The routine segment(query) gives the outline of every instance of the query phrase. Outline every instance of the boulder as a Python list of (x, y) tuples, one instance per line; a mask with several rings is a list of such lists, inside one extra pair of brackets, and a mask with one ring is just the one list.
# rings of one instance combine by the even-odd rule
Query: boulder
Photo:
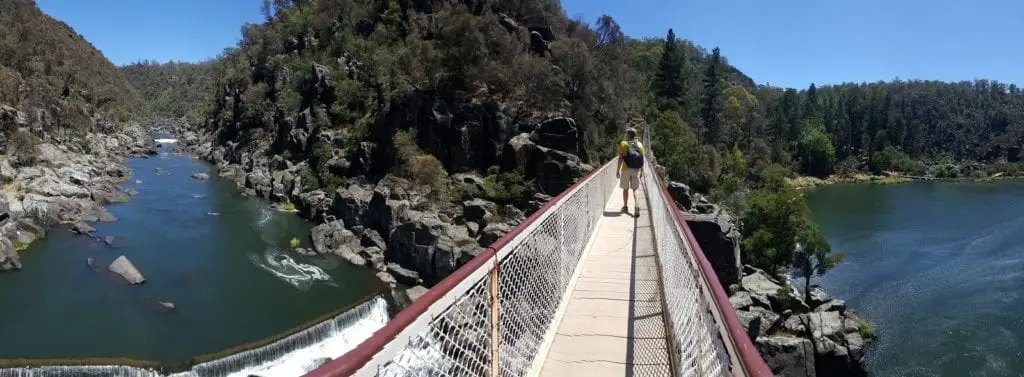
[(530, 135), (530, 140), (541, 146), (569, 153), (576, 156), (585, 157), (583, 154), (582, 135), (575, 122), (572, 118), (563, 117), (559, 117), (544, 121)]
[(0, 272), (15, 270), (20, 270), (22, 267), (18, 253), (11, 241), (5, 237), (0, 237)]
[(497, 210), (497, 206), (495, 203), (482, 199), (478, 198), (462, 202), (463, 216), (466, 221), (473, 222), (480, 224), (487, 224), (489, 220)]
[(345, 228), (344, 223), (339, 220), (327, 223), (318, 225), (313, 228), (311, 232), (311, 238), (315, 249), (318, 253), (323, 254), (331, 253), (340, 255), (346, 250), (351, 250), (354, 246), (358, 245), (359, 238), (349, 230)]
[(121, 276), (131, 284), (140, 284), (145, 282), (145, 279), (139, 270), (123, 255), (121, 255), (111, 263), (108, 269), (113, 272)]
[(375, 247), (382, 250), (387, 248), (387, 244), (377, 231), (367, 228), (362, 231), (360, 242), (360, 245), (364, 247)]
[(741, 235), (733, 219), (723, 211), (712, 214), (698, 214), (684, 213), (684, 217), (695, 238), (701, 249), (711, 264), (717, 275), (722, 286), (727, 287), (738, 282), (741, 275), (740, 249)]
[(676, 203), (679, 209), (685, 211), (689, 211), (693, 205), (693, 200), (690, 187), (680, 182), (669, 182), (667, 185), (667, 189), (670, 195)]
[(387, 267), (385, 263), (385, 258), (383, 249), (373, 246), (363, 248), (358, 254), (374, 269), (380, 271), (386, 271)]
[(394, 229), (405, 215), (411, 206), (411, 203), (406, 199), (404, 195), (394, 191), (382, 180), (374, 190), (371, 201), (368, 205), (368, 211), (366, 217), (366, 226), (377, 231), (383, 238), (388, 239)]
[(96, 230), (88, 224), (82, 221), (78, 221), (73, 224), (71, 230), (78, 234), (88, 235), (92, 235)]
[(397, 285), (397, 281), (395, 276), (386, 271), (379, 271), (376, 275), (383, 283), (393, 288)]
[(320, 190), (313, 191), (300, 194), (297, 201), (296, 206), (300, 213), (305, 217), (315, 222), (328, 222), (333, 220), (333, 215), (330, 215), (331, 199), (327, 198), (326, 194)]
[(412, 286), (422, 284), (423, 282), (418, 273), (414, 271), (405, 268), (395, 263), (388, 263), (386, 266), (388, 275), (393, 277), (393, 279), (402, 284)]
[(460, 255), (453, 239), (449, 236), (453, 231), (449, 226), (438, 218), (436, 214), (417, 213), (413, 215), (411, 220), (397, 227), (391, 234), (386, 252), (386, 259), (416, 271), (427, 284), (434, 284), (452, 271)]
[(732, 306), (735, 310), (742, 310), (754, 305), (753, 300), (749, 292), (745, 291), (738, 291), (730, 297), (730, 302)]
[(428, 289), (422, 286), (418, 285), (413, 287), (406, 290), (406, 295), (409, 297), (410, 301), (414, 301), (428, 291)]
[(345, 188), (339, 188), (331, 205), (331, 213), (350, 227), (356, 227), (364, 225), (364, 216), (367, 211), (374, 194), (373, 188), (357, 184), (353, 184)]
[(512, 227), (503, 223), (498, 223), (494, 224), (490, 224), (481, 231), (477, 240), (478, 245), (482, 247), (488, 247), (512, 229)]
[(752, 307), (747, 310), (737, 310), (736, 313), (742, 324), (747, 331), (748, 335), (751, 339), (757, 339), (758, 337), (768, 335), (770, 330), (775, 326), (780, 316), (777, 314), (767, 309), (759, 307)]
[(815, 312), (807, 314), (809, 321), (809, 328), (812, 336), (816, 342), (820, 338), (824, 338), (837, 339), (844, 334), (844, 326), (843, 319), (839, 312), (835, 311), (829, 311), (827, 312)]
[(761, 270), (756, 270), (752, 273), (742, 277), (740, 284), (743, 289), (750, 293), (751, 297), (756, 301), (764, 302), (768, 302), (768, 297), (777, 295), (782, 286), (765, 272)]
[(755, 345), (767, 365), (776, 376), (797, 377), (813, 377), (817, 376), (815, 365), (815, 355), (814, 345), (807, 339), (790, 336), (769, 336), (755, 339)]
[(840, 315), (845, 315), (846, 308), (846, 304), (844, 300), (837, 299), (833, 299), (829, 301), (814, 308), (814, 312), (829, 312), (834, 311), (840, 313)]
[(817, 307), (821, 305), (830, 301), (831, 299), (822, 287), (815, 285), (810, 288), (810, 302), (807, 303), (812, 307)]
[(526, 180), (534, 180), (536, 185), (542, 192), (551, 193), (557, 193), (562, 191), (588, 172), (592, 168), (582, 163), (579, 157), (570, 153), (538, 145), (530, 139), (530, 135), (525, 133), (514, 137), (507, 143), (502, 153), (502, 170), (509, 171), (516, 169), (522, 172)]

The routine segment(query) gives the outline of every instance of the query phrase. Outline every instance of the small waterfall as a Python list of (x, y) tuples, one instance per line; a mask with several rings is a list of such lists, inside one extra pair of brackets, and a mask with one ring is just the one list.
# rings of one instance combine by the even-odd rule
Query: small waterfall
[(22, 368), (0, 369), (0, 377), (67, 377), (71, 376), (78, 377), (158, 377), (161, 375), (154, 371), (140, 368), (124, 366), (46, 366), (35, 368)]
[[(219, 359), (195, 365), (189, 371), (173, 374), (166, 377), (244, 377), (254, 375), (265, 377), (297, 377), (332, 359), (336, 358), (354, 348), (386, 324), (388, 319), (387, 301), (379, 296), (335, 317), (265, 346), (242, 352)], [(0, 377), (165, 377), (155, 371), (127, 366), (46, 366), (48, 367), (0, 369)]]

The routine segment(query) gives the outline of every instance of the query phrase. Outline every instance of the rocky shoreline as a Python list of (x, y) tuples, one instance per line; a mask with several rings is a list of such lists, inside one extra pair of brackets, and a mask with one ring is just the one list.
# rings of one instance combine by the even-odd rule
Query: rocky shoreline
[(819, 286), (812, 287), (810, 302), (806, 302), (798, 290), (764, 271), (741, 263), (741, 236), (735, 220), (727, 213), (698, 194), (692, 193), (686, 185), (670, 181), (668, 191), (682, 211), (690, 228), (716, 273), (723, 287), (727, 287), (731, 303), (750, 338), (769, 367), (775, 375), (809, 377), (820, 376), (839, 377), (866, 376), (864, 348), (874, 339), (873, 329), (846, 306), (845, 301), (832, 298)]
[[(119, 192), (117, 185), (128, 180), (133, 172), (123, 164), (126, 157), (148, 157), (157, 153), (153, 139), (138, 124), (121, 124), (99, 123), (97, 128), (116, 131), (102, 133), (90, 133), (73, 141), (65, 141), (40, 134), (42, 142), (35, 147), (39, 154), (33, 157), (31, 163), (26, 163), (24, 156), (0, 156), (0, 217), (0, 272), (23, 269), (19, 252), (35, 241), (46, 236), (47, 231), (65, 223), (76, 233), (93, 236), (94, 229), (88, 223), (116, 221), (115, 217), (107, 212), (103, 205), (124, 201), (129, 194)], [(6, 128), (20, 132), (30, 129), (26, 114), (9, 107), (1, 107), (0, 118)]]
[[(390, 173), (373, 183), (368, 177), (376, 146), (370, 142), (363, 142), (353, 156), (333, 158), (325, 164), (345, 182), (330, 194), (303, 181), (310, 179), (308, 161), (292, 162), (279, 155), (270, 157), (241, 148), (233, 141), (218, 146), (213, 135), (178, 127), (180, 133), (179, 146), (186, 153), (216, 165), (218, 175), (234, 181), (243, 195), (263, 197), (283, 208), (294, 208), (300, 216), (316, 224), (305, 242), (293, 252), (306, 255), (334, 254), (355, 265), (374, 269), (379, 279), (393, 287), (399, 284), (415, 288), (407, 290), (413, 298), (454, 271), (522, 221), (528, 213), (540, 208), (551, 197), (539, 193), (517, 205), (501, 204), (481, 198), (485, 190), (484, 177), (472, 171), (451, 174), (452, 192), (470, 193), (456, 204), (428, 198), (429, 189)], [(519, 134), (508, 139), (490, 141), (500, 145), (489, 158), (512, 168), (523, 167), (530, 177), (551, 187), (566, 186), (592, 168), (582, 162), (577, 155), (564, 151), (580, 144), (574, 122), (567, 118), (556, 118), (522, 129)]]

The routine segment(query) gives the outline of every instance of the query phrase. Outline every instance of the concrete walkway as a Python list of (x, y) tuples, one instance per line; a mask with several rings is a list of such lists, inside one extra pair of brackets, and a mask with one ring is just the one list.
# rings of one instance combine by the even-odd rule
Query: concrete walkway
[(605, 213), (597, 227), (594, 240), (584, 256), (582, 271), (570, 286), (572, 292), (561, 318), (540, 372), (541, 376), (577, 376), (592, 377), (615, 376), (672, 376), (662, 313), (660, 285), (649, 212), (643, 190), (638, 190), (637, 194), (641, 208), (639, 217), (633, 218), (636, 202), (630, 197), (630, 214), (622, 213), (621, 190), (615, 190), (605, 206)]

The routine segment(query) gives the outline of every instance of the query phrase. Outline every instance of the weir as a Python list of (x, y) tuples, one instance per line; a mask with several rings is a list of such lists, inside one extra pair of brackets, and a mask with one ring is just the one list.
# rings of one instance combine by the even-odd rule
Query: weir
[(387, 300), (382, 296), (377, 296), (344, 313), (267, 345), (244, 351), (225, 357), (191, 366), (188, 370), (165, 374), (157, 370), (127, 366), (105, 365), (79, 365), (8, 368), (0, 369), (0, 377), (219, 377), (250, 376), (273, 377), (289, 377), (298, 376), (310, 371), (350, 350), (385, 325), (389, 317)]

